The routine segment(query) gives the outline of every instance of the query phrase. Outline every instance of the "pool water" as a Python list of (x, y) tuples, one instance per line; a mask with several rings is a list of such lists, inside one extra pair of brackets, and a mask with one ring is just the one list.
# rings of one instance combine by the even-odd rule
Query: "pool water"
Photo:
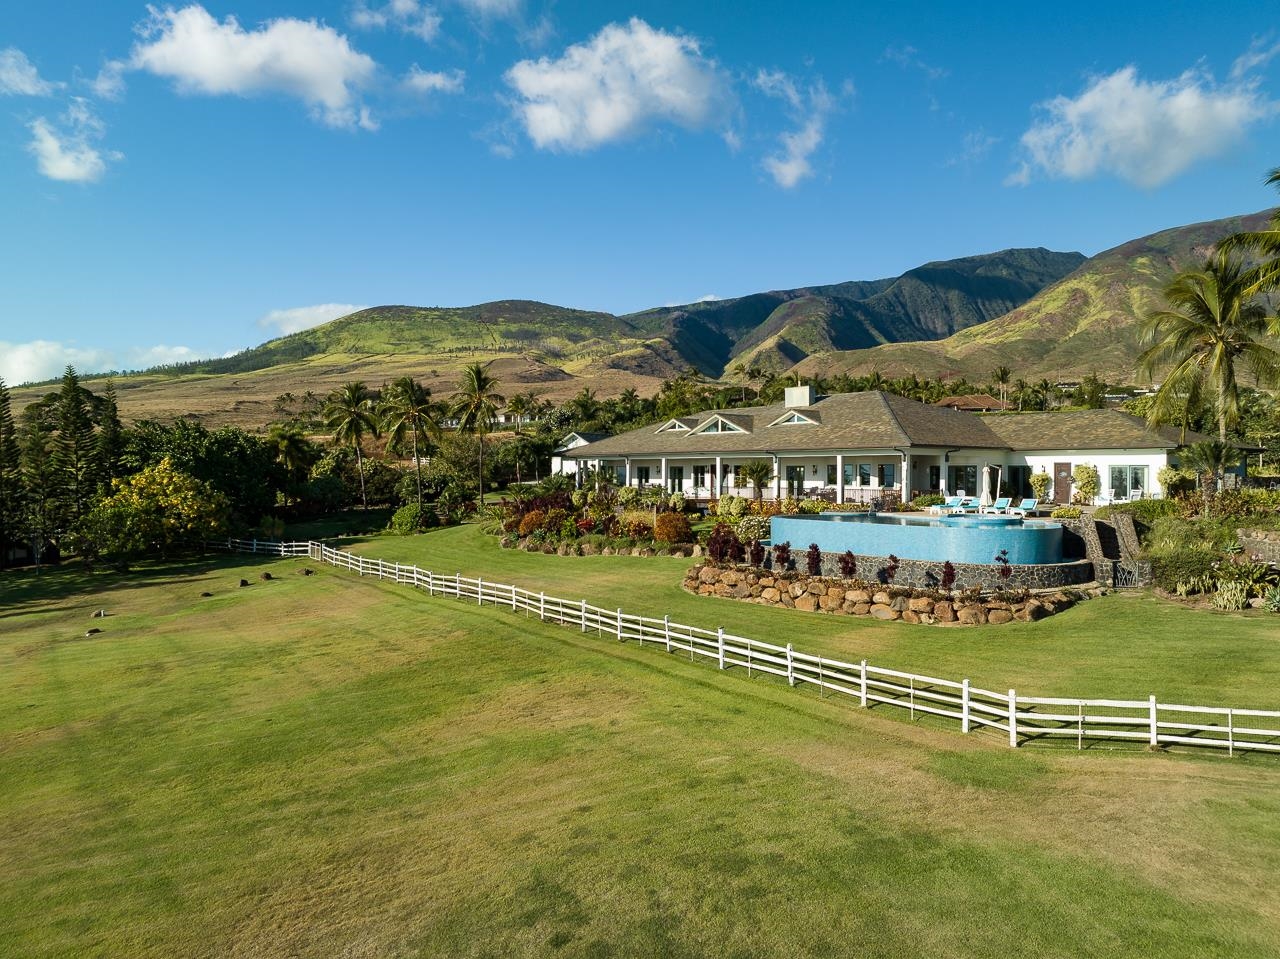
[(824, 513), (813, 515), (776, 516), (771, 519), (771, 543), (790, 541), (793, 551), (802, 551), (815, 542), (823, 552), (876, 556), (894, 555), (903, 559), (983, 565), (994, 563), (999, 550), (1006, 550), (1008, 562), (1015, 565), (1037, 565), (1063, 562), (1061, 523), (999, 515), (955, 514), (928, 516), (898, 514)]

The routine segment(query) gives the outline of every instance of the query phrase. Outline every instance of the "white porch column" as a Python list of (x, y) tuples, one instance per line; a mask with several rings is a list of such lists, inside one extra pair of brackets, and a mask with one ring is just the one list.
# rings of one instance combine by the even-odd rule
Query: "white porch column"
[(632, 471), (631, 470), (631, 461), (630, 457), (624, 457), (624, 486), (631, 486)]
[(843, 479), (844, 475), (844, 458), (843, 454), (837, 453), (836, 459), (837, 498), (836, 502), (842, 504), (844, 501), (844, 483)]
[(901, 497), (903, 503), (909, 502), (911, 498), (911, 494), (912, 458), (910, 453), (904, 453), (902, 458), (901, 469), (902, 472), (901, 483), (902, 492)]
[(664, 490), (667, 489), (668, 482), (667, 469), (667, 460), (665, 456), (660, 459), (660, 475), (658, 479), (658, 483)]
[(715, 492), (718, 499), (723, 492), (724, 488), (722, 470), (722, 460), (721, 456), (717, 455), (714, 462), (715, 478)]
[(775, 500), (781, 500), (781, 467), (780, 458), (777, 454), (773, 454), (773, 461), (775, 480)]

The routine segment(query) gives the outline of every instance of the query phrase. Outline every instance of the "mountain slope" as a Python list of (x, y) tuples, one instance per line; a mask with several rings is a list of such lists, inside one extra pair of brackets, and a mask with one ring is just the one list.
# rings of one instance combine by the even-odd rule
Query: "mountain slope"
[(811, 358), (800, 364), (798, 371), (810, 375), (879, 370), (889, 376), (913, 371), (923, 376), (986, 376), (995, 366), (1006, 365), (1022, 378), (1074, 379), (1091, 372), (1116, 382), (1134, 382), (1141, 318), (1161, 305), (1160, 291), (1177, 272), (1200, 265), (1219, 240), (1233, 232), (1258, 229), (1268, 220), (1271, 210), (1258, 213), (1178, 227), (1133, 240), (1096, 255), (1069, 275), (1004, 315), (933, 342), (902, 343)]

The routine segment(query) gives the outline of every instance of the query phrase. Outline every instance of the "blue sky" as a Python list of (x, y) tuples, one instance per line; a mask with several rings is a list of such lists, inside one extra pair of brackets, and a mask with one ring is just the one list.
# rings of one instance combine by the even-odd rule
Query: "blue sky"
[(1280, 160), (1280, 35), (1270, 3), (1177, 4), (1130, 14), (1123, 4), (1023, 5), (975, 4), (545, 3), (534, 0), (205, 1), (203, 5), (45, 1), (0, 9), (0, 276), (0, 376), (10, 383), (53, 375), (69, 360), (85, 371), (228, 353), (361, 305), (459, 305), (516, 297), (618, 313), (707, 297), (893, 275), (927, 261), (1026, 245), (1092, 253), (1161, 228), (1265, 208), (1278, 200), (1261, 180)]

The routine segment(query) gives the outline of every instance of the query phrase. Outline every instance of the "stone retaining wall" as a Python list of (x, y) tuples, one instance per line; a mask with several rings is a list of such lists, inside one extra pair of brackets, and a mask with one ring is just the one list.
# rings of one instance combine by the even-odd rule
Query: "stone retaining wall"
[(855, 581), (793, 573), (777, 574), (751, 566), (720, 566), (710, 563), (693, 565), (684, 578), (684, 589), (700, 595), (736, 599), (753, 603), (845, 615), (868, 616), (887, 621), (896, 620), (914, 624), (954, 624), (971, 625), (1037, 621), (1071, 606), (1085, 597), (1104, 594), (1105, 589), (1049, 591), (1035, 595), (1003, 595), (945, 594), (938, 591), (877, 586)]
[(1273, 564), (1280, 565), (1280, 531), (1237, 529), (1239, 542), (1245, 554), (1252, 556), (1258, 556), (1262, 561)]
[[(988, 591), (1007, 589), (1058, 589), (1086, 584), (1095, 581), (1094, 565), (1085, 559), (1055, 564), (1010, 566), (1008, 579), (1002, 578), (995, 564), (953, 564), (956, 572), (955, 589), (977, 589)], [(941, 586), (943, 562), (899, 559), (897, 571), (889, 585), (905, 587), (936, 589)], [(888, 557), (855, 554), (856, 578), (870, 582), (884, 583), (882, 576), (891, 563)], [(826, 577), (841, 579), (840, 554), (823, 552), (821, 574)], [(792, 547), (792, 563), (796, 570), (807, 570), (807, 550)], [(773, 553), (770, 549), (766, 554), (765, 568), (773, 571)]]

